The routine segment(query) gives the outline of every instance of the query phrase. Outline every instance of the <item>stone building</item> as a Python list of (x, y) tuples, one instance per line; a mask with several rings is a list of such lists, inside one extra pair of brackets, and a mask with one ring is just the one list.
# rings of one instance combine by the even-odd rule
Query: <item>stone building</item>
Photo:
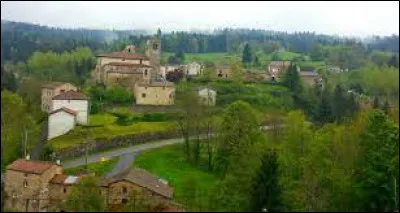
[(106, 181), (108, 188), (108, 204), (112, 205), (125, 204), (127, 203), (130, 197), (134, 194), (140, 198), (145, 198), (150, 201), (151, 201), (151, 205), (156, 206), (160, 204), (166, 203), (172, 200), (173, 190), (166, 181), (161, 179), (142, 169), (138, 168), (133, 168), (113, 177)]
[(217, 66), (216, 69), (216, 76), (219, 78), (230, 79), (232, 76), (232, 71), (230, 66), (228, 65), (224, 65), (220, 66)]
[(323, 81), (322, 79), (317, 72), (313, 71), (299, 71), (300, 77), (305, 84), (309, 86), (311, 86), (315, 84), (320, 84), (322, 86)]
[(268, 64), (267, 71), (267, 75), (269, 80), (274, 81), (278, 81), (279, 77), (284, 71), (290, 67), (291, 63), (290, 61), (272, 61)]
[[(15, 161), (7, 167), (5, 185), (5, 208), (11, 210), (36, 212), (41, 211), (59, 211), (63, 208), (61, 205), (71, 192), (71, 187), (78, 183), (86, 175), (78, 176), (70, 176), (63, 174), (63, 166), (48, 162), (24, 160), (19, 159)], [(164, 206), (172, 207), (178, 210), (183, 210), (180, 205), (172, 201), (173, 190), (166, 181), (140, 168), (133, 168), (106, 179), (100, 177), (99, 186), (99, 194), (105, 198), (104, 201), (111, 207), (116, 205), (121, 207), (128, 202), (132, 193), (136, 193), (137, 197), (144, 199), (144, 201), (150, 208), (154, 209), (158, 206)]]
[(5, 208), (26, 212), (32, 211), (36, 212), (41, 211), (47, 211), (49, 204), (49, 184), (51, 179), (58, 174), (62, 174), (63, 170), (62, 166), (48, 162), (36, 161), (32, 161), (20, 159), (15, 161), (7, 167), (5, 182), (5, 189), (4, 191), (6, 195), (5, 204)]
[(54, 82), (42, 86), (41, 105), (42, 110), (46, 112), (51, 112), (52, 110), (52, 98), (64, 92), (72, 90), (77, 92), (77, 88), (73, 85), (69, 83), (59, 82)]
[(134, 45), (129, 45), (123, 50), (125, 51), (100, 54), (97, 55), (97, 62), (94, 76), (97, 83), (103, 83), (106, 85), (117, 83), (127, 88), (134, 89), (134, 84), (138, 81), (145, 79), (150, 79), (150, 73), (153, 69), (150, 65), (150, 60), (148, 56), (136, 53)]
[(202, 70), (202, 66), (198, 63), (196, 62), (192, 62), (187, 64), (186, 63), (185, 70), (185, 74), (189, 76), (196, 76), (200, 75)]
[(147, 41), (147, 47), (146, 54), (150, 60), (150, 65), (153, 69), (151, 71), (149, 79), (144, 79), (135, 83), (135, 87), (134, 92), (137, 105), (173, 105), (175, 96), (175, 87), (174, 83), (166, 81), (161, 74), (160, 58), (161, 52), (161, 42), (158, 36), (154, 38)]
[(199, 88), (198, 89), (198, 94), (200, 101), (201, 104), (208, 106), (214, 106), (216, 103), (216, 91), (212, 89), (205, 87), (201, 87)]
[(171, 82), (140, 82), (136, 84), (137, 88), (136, 87), (135, 92), (136, 104), (139, 105), (172, 105), (174, 104), (175, 94), (175, 87), (173, 83)]

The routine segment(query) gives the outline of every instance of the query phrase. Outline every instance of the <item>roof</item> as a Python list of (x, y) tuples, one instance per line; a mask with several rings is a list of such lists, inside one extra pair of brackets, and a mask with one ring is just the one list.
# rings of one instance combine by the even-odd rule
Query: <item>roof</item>
[(149, 58), (147, 56), (135, 53), (119, 52), (110, 52), (112, 53), (108, 53), (98, 54), (97, 57), (101, 57), (118, 58), (130, 59), (134, 59), (141, 60), (139, 59), (149, 60)]
[(204, 90), (208, 90), (212, 92), (216, 93), (216, 91), (214, 89), (202, 86), (196, 89), (199, 91)]
[(319, 76), (317, 72), (311, 71), (301, 71), (299, 72), (300, 76), (312, 76), (310, 77), (314, 76), (317, 77), (315, 76)]
[(127, 181), (140, 186), (148, 189), (160, 195), (168, 198), (172, 198), (173, 189), (161, 179), (158, 177), (150, 173), (145, 170), (138, 168), (133, 168), (125, 172), (111, 178), (108, 182), (109, 183), (117, 182), (122, 181)]
[(60, 94), (53, 97), (52, 100), (89, 100), (87, 99), (89, 98), (82, 94), (82, 93), (71, 90), (66, 92), (60, 93)]
[(132, 63), (118, 62), (111, 62), (107, 64), (104, 65), (107, 66), (105, 65), (116, 66), (123, 66), (137, 68), (151, 68), (153, 67), (145, 64), (136, 64)]
[(53, 166), (58, 164), (56, 164), (51, 162), (37, 161), (20, 159), (13, 162), (13, 163), (8, 166), (7, 165), (7, 170), (20, 171), (20, 172), (36, 174), (41, 174)]
[(49, 115), (57, 113), (61, 111), (63, 111), (75, 116), (76, 114), (77, 116), (77, 112), (71, 109), (64, 107), (60, 108), (56, 110), (53, 110), (53, 111), (49, 113)]
[(45, 88), (54, 89), (61, 86), (65, 84), (68, 84), (64, 82), (53, 82), (48, 84), (42, 85), (42, 88)]
[(80, 177), (74, 176), (68, 176), (64, 174), (56, 174), (50, 181), (50, 183), (57, 184), (64, 184), (66, 185), (75, 184), (79, 178)]
[(174, 83), (166, 81), (158, 81), (149, 83), (145, 82), (140, 82), (139, 81), (138, 86), (145, 87), (174, 87)]

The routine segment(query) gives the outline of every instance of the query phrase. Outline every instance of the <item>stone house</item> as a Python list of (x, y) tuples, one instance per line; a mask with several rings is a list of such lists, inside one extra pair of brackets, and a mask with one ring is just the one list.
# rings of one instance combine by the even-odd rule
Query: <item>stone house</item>
[(5, 203), (5, 208), (26, 212), (35, 211), (33, 212), (43, 211), (47, 211), (49, 204), (49, 196), (50, 192), (49, 187), (50, 180), (57, 174), (62, 174), (63, 170), (62, 166), (48, 162), (25, 160), (21, 159), (15, 161), (7, 167), (5, 185), (5, 191), (6, 196)]
[(300, 77), (305, 84), (309, 86), (311, 86), (317, 83), (322, 85), (323, 82), (322, 79), (317, 72), (313, 71), (299, 71)]
[(52, 98), (64, 92), (72, 90), (77, 92), (77, 88), (73, 85), (69, 83), (59, 82), (54, 82), (52, 83), (46, 84), (42, 86), (41, 97), (41, 107), (43, 111), (47, 112), (51, 112), (52, 110)]
[(220, 66), (217, 66), (216, 69), (216, 76), (219, 78), (230, 79), (232, 76), (232, 71), (230, 66), (228, 65), (224, 65)]
[(144, 79), (150, 79), (150, 74), (153, 68), (150, 65), (150, 58), (146, 55), (135, 53), (135, 49), (133, 45), (128, 45), (123, 52), (119, 52), (105, 53), (97, 55), (97, 62), (94, 76), (97, 83), (104, 83), (105, 85), (109, 85), (114, 83), (118, 83), (125, 87), (132, 89), (134, 89), (134, 84), (138, 81)]
[(201, 87), (199, 88), (198, 89), (198, 94), (200, 101), (201, 104), (208, 106), (214, 106), (216, 103), (216, 91), (210, 88), (205, 87)]
[(169, 186), (167, 182), (142, 169), (138, 168), (133, 168), (126, 171), (107, 180), (108, 190), (108, 204), (115, 205), (126, 204), (130, 198), (134, 194), (140, 198), (144, 198), (149, 201), (151, 201), (151, 205), (156, 206), (160, 204), (165, 204), (172, 200), (173, 193), (173, 189)]
[(188, 64), (185, 67), (185, 74), (189, 76), (196, 76), (200, 75), (202, 70), (202, 66), (198, 63), (196, 62), (192, 62)]
[[(43, 211), (57, 211), (61, 210), (61, 204), (67, 198), (71, 191), (71, 187), (78, 182), (84, 176), (70, 176), (63, 174), (63, 166), (49, 162), (24, 160), (19, 159), (15, 161), (7, 167), (5, 186), (5, 208), (20, 211), (30, 211), (34, 212)], [(99, 182), (99, 194), (105, 198), (104, 201), (110, 206), (121, 206), (128, 202), (132, 193), (136, 192), (137, 198), (142, 198), (149, 207), (154, 209), (158, 206), (166, 206), (174, 208), (178, 210), (183, 210), (180, 205), (172, 201), (173, 190), (166, 181), (161, 179), (142, 169), (138, 168), (132, 168), (107, 179), (101, 178)]]
[(174, 104), (175, 94), (175, 87), (173, 83), (171, 82), (163, 81), (165, 82), (151, 82), (153, 83), (145, 82), (140, 82), (136, 83), (135, 94), (136, 104), (139, 105), (172, 105)]
[(282, 72), (283, 72), (288, 68), (290, 67), (291, 63), (290, 61), (272, 61), (268, 64), (267, 71), (267, 75), (269, 79), (269, 80), (273, 81), (277, 81)]
[(76, 124), (82, 124), (84, 125), (88, 123), (89, 106), (89, 102), (88, 97), (79, 92), (76, 92), (71, 90), (71, 91), (64, 92), (52, 98), (52, 110), (49, 114), (48, 121), (48, 140), (53, 138), (64, 134), (75, 128)]

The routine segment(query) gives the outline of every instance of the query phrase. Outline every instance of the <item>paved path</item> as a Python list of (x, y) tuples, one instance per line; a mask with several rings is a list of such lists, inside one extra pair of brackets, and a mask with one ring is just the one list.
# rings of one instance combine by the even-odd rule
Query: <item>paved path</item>
[[(145, 143), (146, 144), (135, 145), (128, 147), (105, 152), (91, 155), (88, 156), (88, 163), (92, 163), (97, 162), (99, 161), (101, 157), (110, 158), (141, 151), (149, 149), (152, 149), (164, 146), (173, 144), (182, 143), (184, 142), (182, 138), (174, 138), (176, 139), (171, 139)], [(81, 157), (76, 159), (60, 163), (64, 166), (64, 169), (72, 168), (80, 166), (87, 164), (86, 163), (85, 157)]]
[[(106, 158), (110, 158), (125, 155), (124, 160), (120, 160), (117, 165), (116, 171), (120, 171), (120, 169), (125, 167), (130, 159), (127, 154), (137, 153), (144, 150), (152, 149), (162, 147), (168, 145), (174, 144), (183, 143), (184, 141), (182, 137), (178, 138), (149, 142), (143, 144), (130, 146), (125, 148), (120, 148), (113, 150), (100, 153), (93, 154), (88, 156), (88, 163), (92, 163), (100, 161), (102, 157)], [(61, 163), (64, 167), (64, 169), (72, 168), (85, 165), (86, 164), (86, 160), (85, 156), (74, 159), (66, 161)], [(272, 128), (269, 126), (263, 126), (259, 129), (268, 130)], [(201, 135), (200, 138), (202, 138), (206, 135)], [(278, 125), (278, 127), (282, 127), (284, 125)], [(132, 158), (131, 162), (135, 159)]]
[(118, 163), (114, 166), (113, 170), (105, 175), (107, 178), (115, 175), (125, 170), (126, 169), (131, 167), (133, 162), (135, 158), (139, 153), (138, 150), (137, 152), (125, 154), (120, 156), (119, 159)]

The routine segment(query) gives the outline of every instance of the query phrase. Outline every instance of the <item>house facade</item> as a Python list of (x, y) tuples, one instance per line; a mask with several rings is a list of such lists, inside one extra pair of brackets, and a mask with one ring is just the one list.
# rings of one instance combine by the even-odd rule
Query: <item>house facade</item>
[(192, 62), (188, 64), (187, 63), (185, 71), (186, 75), (192, 76), (196, 76), (200, 75), (202, 70), (202, 66), (198, 63), (196, 62)]
[(306, 85), (311, 86), (315, 84), (321, 84), (321, 86), (323, 82), (322, 79), (317, 72), (313, 71), (299, 71), (300, 77), (302, 80)]
[(71, 110), (76, 112), (76, 119), (77, 123), (82, 124), (87, 124), (88, 122), (89, 101), (88, 97), (79, 92), (72, 91), (68, 91), (53, 97), (52, 100), (52, 109), (53, 111), (57, 110), (61, 108), (67, 108)]
[(232, 77), (232, 73), (231, 68), (229, 65), (223, 65), (221, 66), (217, 66), (216, 69), (216, 74), (217, 78), (228, 79), (230, 79)]
[(268, 64), (267, 71), (267, 75), (269, 80), (274, 81), (278, 81), (280, 74), (290, 67), (291, 63), (290, 61), (272, 61)]
[(175, 94), (175, 87), (173, 83), (171, 82), (155, 82), (151, 83), (145, 82), (138, 82), (136, 85), (135, 93), (136, 103), (138, 105), (172, 105), (174, 104)]
[[(24, 160), (20, 159), (15, 161), (7, 167), (5, 186), (5, 208), (24, 212), (28, 211), (32, 212), (47, 211), (58, 211), (62, 210), (62, 204), (71, 192), (73, 186), (79, 182), (86, 175), (78, 176), (65, 175), (63, 172), (63, 166), (49, 162)], [(160, 205), (174, 207), (180, 206), (172, 201), (173, 190), (166, 181), (140, 168), (133, 168), (106, 179), (99, 178), (99, 194), (104, 197), (104, 202), (109, 206), (122, 206), (127, 203), (133, 194), (136, 193), (137, 197), (144, 199), (144, 201), (150, 208), (154, 208)]]
[(15, 161), (7, 167), (4, 193), (6, 194), (5, 201), (5, 208), (26, 212), (32, 212), (47, 211), (49, 204), (49, 181), (57, 174), (62, 174), (63, 170), (62, 166), (48, 162), (23, 160), (22, 159)]
[(214, 106), (216, 103), (216, 91), (212, 89), (206, 87), (202, 87), (198, 89), (198, 94), (200, 101), (201, 104), (208, 106)]
[(48, 119), (48, 134), (47, 139), (49, 140), (56, 137), (67, 133), (75, 128), (77, 121), (77, 112), (64, 107), (56, 110), (50, 113)]
[(64, 92), (74, 90), (72, 91), (77, 91), (77, 88), (73, 85), (69, 83), (59, 82), (54, 82), (42, 86), (41, 97), (41, 107), (44, 112), (51, 112), (52, 110), (52, 98)]

